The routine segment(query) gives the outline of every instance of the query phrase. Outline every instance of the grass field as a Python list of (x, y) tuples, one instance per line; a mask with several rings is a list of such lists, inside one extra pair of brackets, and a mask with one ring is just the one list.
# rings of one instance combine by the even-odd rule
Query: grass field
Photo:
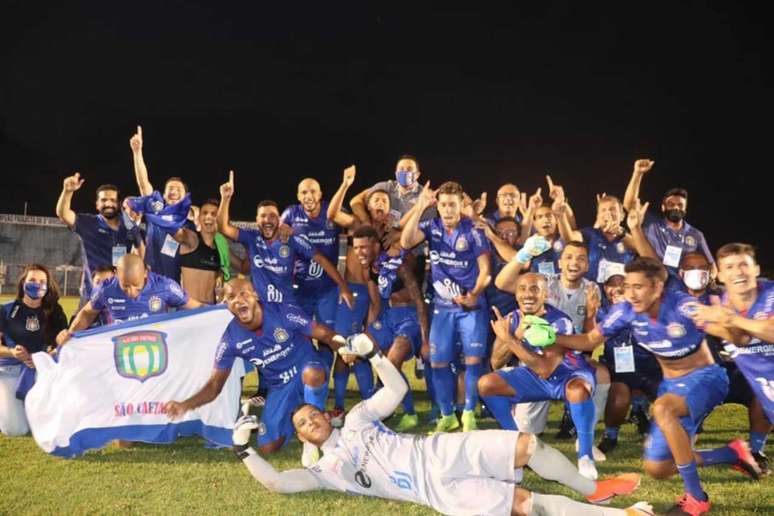
[[(78, 459), (68, 460), (50, 457), (38, 449), (31, 437), (11, 438), (0, 436), (0, 514), (105, 514), (109, 513), (152, 514), (371, 514), (434, 514), (429, 509), (413, 505), (350, 496), (329, 492), (318, 492), (289, 496), (273, 495), (259, 485), (229, 450), (205, 450), (202, 440), (195, 438), (182, 439), (170, 446), (139, 444), (127, 449), (109, 448), (91, 452)], [(724, 467), (701, 469), (702, 478), (713, 503), (713, 513), (732, 515), (774, 514), (774, 476), (756, 483)], [(747, 437), (746, 413), (743, 407), (732, 405), (717, 409), (705, 424), (705, 432), (699, 440), (699, 447), (718, 446), (737, 436)], [(597, 465), (602, 476), (628, 471), (640, 471), (641, 440), (632, 425), (624, 425), (618, 447), (608, 461)], [(665, 512), (682, 490), (681, 480), (657, 481), (643, 477), (642, 487), (634, 496), (617, 500), (613, 503), (621, 508), (641, 499), (650, 501), (658, 512)], [(544, 440), (574, 459), (573, 442), (553, 440), (560, 417), (559, 405), (552, 408)], [(277, 469), (300, 467), (300, 445), (294, 441), (285, 450), (269, 459)], [(528, 471), (523, 486), (539, 492), (562, 494), (577, 498), (570, 490), (540, 479)], [(417, 406), (421, 419), (426, 417), (429, 405), (424, 392), (419, 392)], [(254, 377), (247, 377), (246, 393), (254, 390)], [(483, 420), (481, 427), (495, 428), (494, 420)], [(413, 382), (413, 376), (407, 363), (407, 375)], [(357, 401), (348, 395), (348, 405)], [(430, 429), (424, 425), (419, 431)]]

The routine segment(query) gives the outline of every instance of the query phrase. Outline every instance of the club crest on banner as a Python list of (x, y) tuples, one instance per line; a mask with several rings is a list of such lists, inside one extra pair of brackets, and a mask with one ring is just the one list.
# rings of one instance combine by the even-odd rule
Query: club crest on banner
[(157, 331), (144, 330), (124, 334), (112, 338), (114, 345), (114, 359), (117, 372), (122, 377), (138, 380), (142, 382), (154, 377), (160, 376), (166, 371), (168, 363), (168, 351), (165, 333)]

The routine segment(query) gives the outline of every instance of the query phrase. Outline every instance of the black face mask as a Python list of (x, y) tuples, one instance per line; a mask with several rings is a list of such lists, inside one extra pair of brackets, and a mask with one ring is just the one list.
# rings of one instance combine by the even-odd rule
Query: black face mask
[(680, 222), (685, 217), (686, 213), (684, 210), (676, 209), (669, 209), (664, 212), (665, 216), (669, 221), (674, 222)]

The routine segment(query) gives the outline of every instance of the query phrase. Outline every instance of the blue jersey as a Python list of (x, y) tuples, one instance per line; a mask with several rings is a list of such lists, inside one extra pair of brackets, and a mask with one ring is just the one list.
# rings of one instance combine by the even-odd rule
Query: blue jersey
[[(492, 280), (486, 289), (485, 294), (488, 305), (497, 307), (501, 314), (506, 314), (517, 309), (517, 305), (514, 294), (498, 289)], [(492, 278), (496, 278), (500, 272), (508, 262), (504, 261), (497, 253), (492, 253), (492, 262), (491, 266), (492, 274)]]
[(267, 241), (259, 230), (239, 229), (238, 240), (247, 248), (252, 282), (261, 300), (265, 303), (295, 303), (295, 297), (293, 291), (294, 269), (297, 259), (311, 260), (315, 253), (314, 249), (308, 239), (302, 235), (292, 235), (286, 244), (277, 239)]
[(679, 267), (675, 263), (679, 264), (680, 258), (687, 253), (699, 251), (705, 256), (710, 263), (714, 263), (714, 259), (710, 251), (703, 233), (684, 221), (680, 230), (673, 230), (667, 223), (664, 217), (658, 217), (648, 213), (642, 228), (646, 237), (659, 258), (663, 261), (668, 247), (678, 248), (680, 252), (670, 264), (668, 258), (665, 262), (665, 266), (672, 272), (676, 272)]
[[(419, 228), (424, 234), (430, 248), (431, 278), (435, 294), (434, 301), (436, 307), (447, 309), (462, 309), (451, 300), (456, 296), (465, 294), (474, 288), (479, 274), (477, 258), (490, 252), (489, 243), (481, 231), (474, 227), (472, 220), (466, 217), (462, 218), (455, 229), (449, 232), (444, 227), (440, 216), (420, 223)], [(485, 306), (485, 296), (479, 296), (478, 300), (479, 308)]]
[[(51, 319), (47, 321), (42, 307), (30, 308), (21, 301), (14, 300), (0, 306), (0, 331), (3, 345), (10, 348), (21, 345), (31, 354), (37, 352), (46, 351), (47, 347), (55, 345), (55, 337), (62, 330), (67, 328), (67, 319), (61, 306), (57, 303), (51, 315)], [(13, 357), (1, 357), (0, 366), (9, 365), (17, 365), (22, 363)]]
[(388, 300), (392, 294), (401, 290), (404, 288), (403, 282), (398, 275), (398, 270), (404, 263), (405, 258), (410, 251), (401, 249), (400, 254), (396, 256), (391, 256), (385, 252), (381, 253), (375, 262), (375, 267), (377, 271), (377, 276), (376, 281), (380, 296), (383, 300)]
[(623, 242), (623, 237), (618, 237), (611, 241), (608, 241), (603, 232), (592, 227), (586, 227), (581, 230), (583, 241), (587, 244), (589, 252), (589, 269), (585, 276), (589, 280), (599, 283), (603, 283), (612, 271), (624, 275), (624, 265), (636, 257), (636, 253), (627, 249)]
[[(654, 361), (653, 355), (648, 351), (641, 347), (636, 345), (636, 341), (633, 337), (631, 327), (625, 325), (619, 332), (612, 335), (607, 335), (604, 346), (606, 354), (612, 354), (611, 348), (633, 345), (633, 354), (636, 365), (648, 364)], [(602, 324), (607, 317), (613, 305), (602, 306), (597, 312), (596, 319), (598, 323)]]
[(85, 297), (90, 297), (92, 290), (92, 275), (95, 268), (103, 266), (115, 266), (120, 257), (130, 252), (135, 242), (137, 232), (128, 231), (121, 216), (118, 217), (119, 225), (117, 230), (113, 229), (100, 214), (86, 214), (82, 213), (76, 215), (75, 224), (71, 229), (79, 236), (81, 242), (82, 258), (84, 274), (82, 280), (82, 292)]
[[(322, 202), (320, 212), (316, 218), (311, 218), (304, 210), (300, 204), (289, 207), (284, 211), (281, 217), (282, 222), (292, 227), (295, 235), (304, 235), (314, 248), (334, 264), (338, 263), (340, 227), (327, 219), (328, 202)], [(295, 263), (295, 283), (302, 292), (327, 290), (336, 287), (335, 282), (327, 275), (316, 261), (300, 256)]]
[[(574, 331), (573, 323), (569, 316), (547, 303), (544, 305), (546, 313), (540, 317), (550, 323), (558, 335), (572, 335)], [(522, 317), (520, 312), (517, 310), (510, 313), (511, 329), (512, 334), (515, 332), (519, 325)], [(544, 348), (532, 346), (526, 338), (522, 342), (527, 349), (538, 354), (542, 354)]]
[(556, 239), (550, 248), (539, 255), (532, 258), (530, 262), (530, 271), (542, 274), (546, 276), (552, 276), (560, 273), (559, 264), (559, 259), (564, 246), (562, 239)]
[(139, 319), (166, 312), (171, 308), (179, 307), (186, 304), (189, 298), (177, 282), (167, 277), (149, 271), (146, 282), (137, 298), (130, 298), (121, 288), (117, 276), (105, 281), (92, 295), (90, 301), (93, 309), (100, 311), (107, 310), (109, 314), (111, 323), (122, 322)]
[(299, 309), (291, 305), (263, 304), (264, 315), (262, 328), (257, 331), (252, 331), (244, 327), (235, 319), (228, 325), (216, 352), (214, 366), (218, 369), (230, 369), (238, 356), (255, 365), (261, 375), (261, 379), (269, 389), (286, 384), (302, 373), (303, 364), (309, 359), (315, 356), (316, 352), (309, 339), (315, 324)]
[(623, 302), (612, 306), (601, 325), (602, 332), (606, 338), (611, 337), (629, 327), (637, 343), (661, 359), (679, 359), (698, 351), (705, 337), (705, 333), (695, 325), (690, 316), (697, 300), (691, 296), (675, 290), (666, 290), (662, 298), (658, 316), (654, 321), (647, 313), (636, 313), (629, 302)]

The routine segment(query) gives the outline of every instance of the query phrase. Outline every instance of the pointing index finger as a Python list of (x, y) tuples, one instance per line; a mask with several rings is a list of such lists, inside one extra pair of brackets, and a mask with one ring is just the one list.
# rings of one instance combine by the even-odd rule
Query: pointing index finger
[(546, 174), (546, 178), (549, 189), (549, 191), (553, 191), (555, 186), (550, 176), (551, 175)]
[(141, 138), (142, 136), (142, 128), (139, 124), (137, 127), (137, 133)]
[(229, 172), (229, 184), (233, 186), (234, 182), (234, 172), (235, 171), (231, 170)]

